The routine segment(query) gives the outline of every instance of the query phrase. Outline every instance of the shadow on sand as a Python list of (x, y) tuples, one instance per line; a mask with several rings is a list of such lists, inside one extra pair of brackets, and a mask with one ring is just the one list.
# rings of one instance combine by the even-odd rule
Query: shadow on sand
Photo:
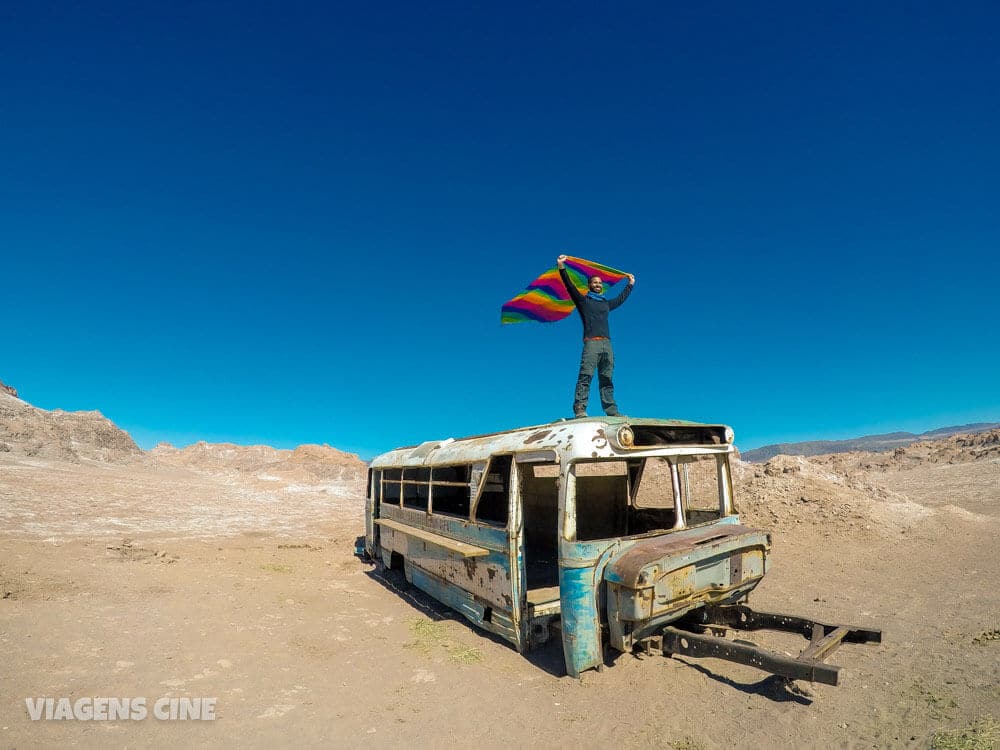
[(698, 671), (713, 680), (750, 695), (758, 695), (775, 702), (790, 702), (802, 705), (809, 705), (813, 702), (811, 693), (800, 687), (792, 680), (776, 675), (768, 675), (759, 681), (747, 683), (739, 682), (715, 673), (698, 663), (676, 655), (672, 657)]
[[(390, 569), (369, 560), (364, 560), (371, 566), (365, 574), (371, 579), (403, 599), (433, 622), (451, 621), (462, 625), (479, 637), (485, 638), (506, 648), (514, 649), (512, 645), (502, 638), (490, 632), (477, 628), (473, 623), (406, 581), (403, 571)], [(556, 677), (566, 677), (565, 666), (561, 643), (558, 638), (552, 638), (549, 642), (522, 656), (531, 664)]]

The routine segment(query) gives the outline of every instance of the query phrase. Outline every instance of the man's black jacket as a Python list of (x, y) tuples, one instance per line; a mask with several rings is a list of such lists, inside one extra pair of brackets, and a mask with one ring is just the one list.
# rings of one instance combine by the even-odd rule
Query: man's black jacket
[(633, 289), (631, 282), (614, 300), (597, 299), (581, 294), (572, 282), (565, 268), (560, 268), (559, 273), (566, 288), (574, 302), (583, 322), (584, 338), (592, 338), (599, 337), (610, 338), (608, 319), (609, 312), (624, 303)]

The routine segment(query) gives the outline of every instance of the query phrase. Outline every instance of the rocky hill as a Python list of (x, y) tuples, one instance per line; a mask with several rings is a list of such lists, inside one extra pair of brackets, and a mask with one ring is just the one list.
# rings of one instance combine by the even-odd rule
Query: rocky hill
[(928, 511), (874, 478), (865, 471), (852, 471), (836, 466), (827, 465), (813, 457), (789, 456), (780, 455), (763, 464), (739, 462), (734, 472), (737, 506), (741, 514), (750, 525), (764, 528), (781, 529), (804, 524), (824, 527), (827, 532), (853, 530), (863, 536), (876, 536), (896, 531), (902, 526), (928, 515)]
[(264, 482), (280, 481), (290, 484), (348, 483), (362, 491), (368, 466), (355, 455), (343, 452), (326, 445), (301, 445), (293, 450), (279, 449), (261, 445), (243, 446), (228, 443), (212, 444), (202, 441), (180, 449), (163, 442), (150, 451), (150, 456), (159, 462), (211, 474), (233, 474)]
[(1000, 428), (1000, 423), (976, 423), (940, 428), (919, 434), (907, 432), (897, 432), (867, 436), (843, 440), (831, 440), (773, 444), (746, 451), (741, 455), (744, 460), (754, 462), (764, 462), (778, 455), (788, 455), (811, 456), (834, 453), (855, 452), (884, 452), (907, 446), (919, 441), (935, 440), (961, 434), (976, 434)]
[[(948, 504), (936, 498), (935, 488), (962, 486), (969, 497), (975, 499), (980, 510), (990, 515), (999, 515), (1000, 487), (1000, 428), (972, 435), (954, 435), (940, 440), (922, 440), (888, 453), (857, 451), (805, 457), (779, 455), (762, 464), (743, 461), (737, 463), (735, 474), (738, 507), (749, 523), (771, 528), (779, 528), (803, 524), (822, 525), (828, 529), (856, 529), (866, 535), (877, 535), (897, 530), (925, 517)], [(964, 476), (964, 482), (941, 474), (928, 474), (936, 468), (957, 468)], [(992, 481), (992, 503), (986, 490)]]
[(98, 411), (67, 412), (59, 409), (49, 411), (35, 407), (16, 397), (16, 391), (4, 385), (0, 392), (0, 452), (33, 457), (69, 461), (89, 460), (114, 463), (128, 462), (141, 457), (143, 452), (127, 432), (120, 429)]
[(129, 538), (152, 534), (194, 534), (205, 537), (230, 536), (261, 531), (285, 537), (341, 517), (362, 518), (367, 465), (356, 456), (326, 446), (304, 445), (292, 450), (202, 442), (179, 449), (165, 443), (146, 453), (125, 433), (97, 412), (48, 411), (31, 406), (4, 389), (0, 393), (0, 512), (7, 533), (43, 534), (48, 538), (119, 535)]
[(953, 464), (992, 459), (1000, 459), (1000, 427), (973, 434), (960, 434), (937, 440), (921, 440), (885, 453), (857, 452), (858, 451), (810, 457), (815, 462), (849, 471), (861, 470), (882, 472), (912, 469), (929, 464)]
[(179, 449), (164, 443), (145, 453), (128, 434), (97, 411), (79, 412), (40, 409), (18, 398), (14, 389), (0, 382), (0, 455), (77, 463), (87, 461), (115, 464), (142, 461), (191, 470), (204, 474), (245, 480), (274, 489), (306, 487), (342, 494), (362, 494), (368, 466), (356, 456), (324, 445), (303, 445), (293, 450), (276, 449), (268, 446), (245, 446), (201, 442)]

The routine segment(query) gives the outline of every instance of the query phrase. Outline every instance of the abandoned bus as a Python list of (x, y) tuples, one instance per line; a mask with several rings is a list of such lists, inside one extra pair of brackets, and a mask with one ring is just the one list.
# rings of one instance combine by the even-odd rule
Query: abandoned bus
[[(876, 640), (877, 631), (849, 630), (797, 618), (759, 613), (739, 604), (765, 575), (771, 535), (740, 525), (734, 504), (730, 460), (734, 453), (732, 430), (726, 426), (619, 416), (571, 420), (457, 440), (433, 441), (384, 453), (371, 462), (367, 491), (365, 553), (388, 568), (402, 568), (409, 582), (524, 652), (546, 642), (554, 631), (561, 634), (567, 672), (573, 676), (604, 664), (604, 641), (621, 652), (653, 642), (667, 652), (714, 656), (752, 664), (791, 677), (836, 683), (836, 669), (820, 661), (843, 640)], [(722, 627), (791, 629), (811, 639), (819, 654), (805, 665), (742, 643), (701, 635), (709, 626), (715, 634)], [(669, 626), (690, 623), (684, 632)]]

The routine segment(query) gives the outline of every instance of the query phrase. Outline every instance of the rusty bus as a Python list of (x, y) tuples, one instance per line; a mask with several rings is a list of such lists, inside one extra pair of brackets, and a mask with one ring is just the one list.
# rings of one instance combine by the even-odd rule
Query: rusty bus
[[(838, 668), (822, 661), (843, 642), (879, 642), (881, 632), (751, 610), (745, 600), (766, 574), (771, 534), (739, 524), (732, 483), (733, 432), (728, 426), (621, 416), (570, 420), (456, 440), (432, 441), (387, 452), (371, 461), (368, 480), (364, 553), (380, 565), (404, 570), (407, 581), (524, 652), (545, 643), (554, 633), (561, 637), (567, 672), (573, 676), (605, 664), (605, 645), (620, 651), (653, 646), (668, 654), (717, 657), (748, 664), (791, 678), (836, 684)], [(792, 659), (725, 636), (729, 630), (777, 629), (801, 634), (810, 642), (799, 656)]]

